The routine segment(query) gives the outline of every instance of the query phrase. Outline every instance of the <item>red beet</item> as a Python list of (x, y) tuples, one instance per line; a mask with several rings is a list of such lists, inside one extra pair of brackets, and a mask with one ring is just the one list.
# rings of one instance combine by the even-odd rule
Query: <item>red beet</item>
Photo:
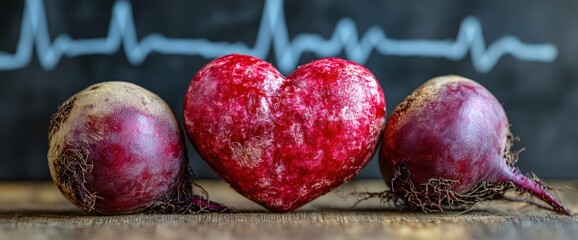
[(198, 196), (193, 195), (188, 174), (185, 147), (180, 127), (168, 105), (156, 95), (134, 84), (123, 82), (106, 82), (94, 85), (74, 95), (61, 105), (57, 113), (53, 116), (49, 130), (49, 141), (48, 162), (54, 183), (71, 202), (85, 211), (94, 211), (105, 214), (114, 214), (133, 213), (141, 211), (162, 212), (180, 212), (208, 210), (225, 210), (222, 206), (209, 202)]
[(228, 55), (214, 60), (201, 69), (190, 83), (185, 99), (184, 111), (185, 125), (189, 138), (208, 165), (237, 191), (252, 200), (273, 211), (291, 211), (353, 178), (367, 163), (376, 150), (385, 122), (385, 100), (380, 85), (372, 74), (361, 65), (337, 58), (320, 59), (302, 66), (285, 79), (271, 64), (253, 57), (240, 55)]
[[(401, 198), (407, 205), (428, 210), (437, 209), (442, 210), (442, 206), (470, 205), (483, 200), (494, 199), (504, 199), (504, 193), (511, 189), (529, 193), (550, 205), (552, 210), (562, 214), (570, 214), (569, 210), (547, 192), (547, 188), (538, 181), (524, 176), (514, 165), (518, 154), (510, 151), (514, 137), (510, 134), (508, 120), (502, 106), (488, 90), (474, 81), (457, 76), (443, 76), (431, 80), (425, 83), (398, 105), (387, 122), (380, 154), (380, 169), (392, 192)], [(539, 206), (543, 205), (533, 202)]]

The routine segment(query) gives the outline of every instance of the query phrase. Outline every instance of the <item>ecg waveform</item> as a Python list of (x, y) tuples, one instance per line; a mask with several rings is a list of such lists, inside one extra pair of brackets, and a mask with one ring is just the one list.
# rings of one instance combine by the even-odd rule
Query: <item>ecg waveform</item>
[(284, 14), (283, 0), (266, 0), (255, 42), (252, 47), (242, 42), (212, 42), (206, 39), (168, 38), (158, 33), (151, 33), (138, 41), (132, 13), (132, 5), (127, 1), (116, 1), (113, 7), (107, 35), (103, 38), (85, 39), (74, 39), (66, 34), (60, 34), (52, 41), (49, 34), (45, 8), (42, 0), (26, 0), (21, 24), (20, 37), (14, 54), (0, 52), (0, 70), (12, 70), (24, 68), (30, 63), (35, 48), (39, 62), (44, 69), (49, 70), (55, 68), (63, 56), (72, 57), (87, 55), (114, 55), (123, 48), (129, 63), (139, 65), (153, 52), (169, 55), (201, 56), (208, 59), (231, 53), (249, 54), (264, 59), (273, 50), (277, 66), (281, 72), (288, 73), (296, 67), (303, 52), (311, 52), (320, 57), (334, 56), (343, 53), (347, 59), (364, 64), (373, 51), (383, 55), (407, 57), (412, 56), (419, 57), (444, 58), (456, 61), (464, 59), (469, 52), (474, 68), (480, 72), (489, 72), (503, 55), (509, 54), (519, 60), (545, 62), (550, 62), (556, 59), (558, 51), (554, 44), (530, 44), (521, 42), (517, 37), (507, 35), (486, 46), (481, 25), (478, 19), (470, 16), (462, 20), (456, 39), (450, 40), (436, 40), (414, 39), (400, 40), (388, 38), (383, 29), (377, 26), (370, 27), (360, 38), (355, 22), (349, 18), (343, 18), (338, 21), (332, 35), (327, 39), (317, 34), (301, 33), (290, 39)]

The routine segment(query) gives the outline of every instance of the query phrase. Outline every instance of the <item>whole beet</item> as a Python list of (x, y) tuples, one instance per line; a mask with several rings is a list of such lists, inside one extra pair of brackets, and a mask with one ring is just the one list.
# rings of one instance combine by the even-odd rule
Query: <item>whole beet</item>
[(458, 76), (444, 76), (430, 80), (422, 85), (396, 107), (387, 122), (380, 154), (380, 166), (382, 174), (393, 193), (401, 198), (407, 205), (428, 210), (437, 209), (441, 210), (443, 206), (470, 205), (483, 200), (494, 199), (503, 199), (506, 191), (512, 189), (529, 193), (550, 205), (553, 211), (563, 214), (571, 214), (568, 210), (548, 192), (546, 187), (539, 182), (524, 176), (514, 165), (519, 154), (510, 151), (514, 138), (510, 133), (508, 120), (502, 106), (488, 90), (474, 81)]
[(133, 213), (147, 210), (155, 212), (176, 212), (199, 211), (203, 209), (223, 210), (220, 206), (193, 195), (188, 177), (186, 151), (180, 127), (168, 105), (156, 95), (134, 84), (123, 82), (105, 82), (88, 87), (74, 95), (61, 105), (57, 113), (53, 116), (49, 130), (49, 139), (48, 162), (53, 181), (68, 200), (85, 211), (94, 211), (105, 214), (116, 214)]

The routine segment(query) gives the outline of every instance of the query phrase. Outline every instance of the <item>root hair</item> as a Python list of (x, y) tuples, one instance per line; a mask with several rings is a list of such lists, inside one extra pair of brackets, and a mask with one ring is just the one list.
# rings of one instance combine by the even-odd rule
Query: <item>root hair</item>
[(70, 197), (73, 202), (85, 211), (90, 212), (95, 210), (96, 201), (99, 197), (94, 192), (90, 192), (85, 186), (86, 182), (86, 175), (92, 171), (93, 167), (93, 163), (89, 161), (89, 153), (86, 151), (78, 147), (72, 147), (64, 150), (58, 159), (56, 159), (54, 165), (56, 176), (60, 184), (57, 184), (58, 188), (66, 195)]
[[(177, 187), (160, 200), (155, 202), (145, 210), (146, 213), (157, 214), (195, 214), (213, 212), (232, 212), (233, 210), (218, 203), (210, 201), (208, 192), (203, 188), (194, 182), (193, 179), (194, 174), (190, 167), (188, 168)], [(195, 194), (195, 190), (200, 191), (200, 195)]]

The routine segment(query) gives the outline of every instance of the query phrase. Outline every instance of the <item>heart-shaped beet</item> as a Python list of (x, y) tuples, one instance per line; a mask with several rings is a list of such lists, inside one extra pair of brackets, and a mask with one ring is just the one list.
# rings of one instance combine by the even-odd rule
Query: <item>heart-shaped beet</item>
[(214, 60), (202, 68), (191, 81), (185, 98), (184, 111), (185, 126), (189, 137), (196, 149), (209, 166), (239, 193), (273, 211), (291, 211), (328, 192), (352, 178), (368, 163), (375, 151), (384, 127), (386, 110), (383, 92), (378, 82), (370, 71), (358, 64), (337, 58), (330, 58), (314, 61), (300, 67), (285, 79), (271, 64), (253, 57), (242, 55), (228, 55)]

